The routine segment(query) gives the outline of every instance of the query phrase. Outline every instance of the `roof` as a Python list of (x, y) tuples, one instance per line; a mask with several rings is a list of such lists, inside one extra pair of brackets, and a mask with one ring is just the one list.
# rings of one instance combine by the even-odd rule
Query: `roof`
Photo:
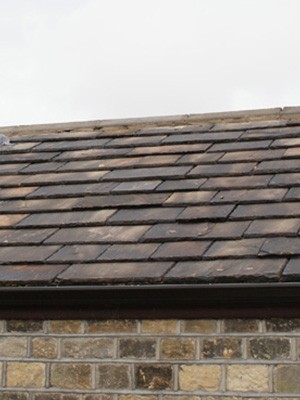
[(298, 108), (289, 108), (218, 114), (127, 120), (3, 128), (0, 132), (9, 138), (11, 145), (0, 144), (0, 283), (2, 287), (35, 289), (107, 287), (113, 288), (174, 287), (191, 288), (198, 284), (203, 288), (216, 284), (230, 284), (230, 287), (273, 283), (284, 286), (286, 282), (298, 282), (300, 275), (300, 242), (299, 238), (300, 218), (300, 113)]

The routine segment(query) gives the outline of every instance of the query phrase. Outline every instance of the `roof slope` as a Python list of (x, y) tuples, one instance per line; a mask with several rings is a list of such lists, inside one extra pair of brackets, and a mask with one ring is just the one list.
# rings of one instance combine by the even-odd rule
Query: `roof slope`
[(281, 118), (266, 114), (263, 118), (243, 121), (225, 120), (221, 123), (174, 120), (169, 126), (151, 124), (146, 127), (132, 125), (101, 128), (97, 126), (79, 130), (73, 127), (71, 131), (10, 135), (11, 145), (0, 145), (0, 285), (5, 286), (27, 286), (38, 285), (53, 286), (76, 285), (201, 283), (222, 282), (258, 282), (298, 280), (300, 271), (300, 241), (299, 237), (300, 217), (300, 121), (288, 115)]

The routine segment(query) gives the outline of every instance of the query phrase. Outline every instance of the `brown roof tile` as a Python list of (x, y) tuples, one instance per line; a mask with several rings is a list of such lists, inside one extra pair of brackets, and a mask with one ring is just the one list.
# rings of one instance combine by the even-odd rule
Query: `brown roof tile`
[(158, 284), (202, 282), (243, 282), (294, 281), (300, 279), (300, 235), (300, 163), (300, 121), (277, 111), (252, 113), (214, 117), (216, 123), (209, 121), (198, 122), (191, 117), (160, 119), (146, 126), (141, 123), (128, 122), (114, 126), (94, 126), (90, 123), (87, 129), (75, 125), (67, 131), (43, 128), (43, 132), (24, 134), (21, 127), (15, 130), (21, 134), (14, 136), (10, 133), (11, 146), (0, 146), (0, 285), (39, 285), (50, 286), (79, 285)]

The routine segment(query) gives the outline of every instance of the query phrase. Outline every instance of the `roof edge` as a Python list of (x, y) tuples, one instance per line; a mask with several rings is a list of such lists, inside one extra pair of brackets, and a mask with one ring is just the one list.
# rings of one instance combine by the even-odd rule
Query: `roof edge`
[(300, 317), (300, 282), (284, 282), (280, 283), (271, 282), (250, 284), (242, 283), (230, 283), (173, 285), (109, 286), (28, 287), (0, 287), (0, 319), (84, 319), (131, 318), (135, 319), (164, 318), (259, 318), (282, 317)]
[(86, 121), (66, 122), (43, 124), (8, 126), (0, 127), (0, 133), (8, 135), (41, 133), (45, 132), (62, 131), (85, 129), (99, 129), (107, 127), (143, 127), (159, 125), (165, 125), (169, 124), (174, 125), (204, 123), (227, 122), (244, 122), (248, 121), (269, 119), (271, 117), (274, 119), (281, 119), (300, 118), (300, 107), (279, 107), (275, 108), (248, 110), (233, 111), (209, 113), (189, 114), (176, 115), (133, 118), (110, 119)]

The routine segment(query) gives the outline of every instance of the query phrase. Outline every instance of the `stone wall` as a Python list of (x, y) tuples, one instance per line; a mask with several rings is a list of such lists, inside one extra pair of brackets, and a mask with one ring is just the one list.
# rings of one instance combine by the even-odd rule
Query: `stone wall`
[(234, 320), (149, 320), (69, 321), (0, 321), (0, 371), (1, 377), (0, 400), (203, 400), (232, 400), (256, 398), (265, 399), (300, 399), (300, 320)]

